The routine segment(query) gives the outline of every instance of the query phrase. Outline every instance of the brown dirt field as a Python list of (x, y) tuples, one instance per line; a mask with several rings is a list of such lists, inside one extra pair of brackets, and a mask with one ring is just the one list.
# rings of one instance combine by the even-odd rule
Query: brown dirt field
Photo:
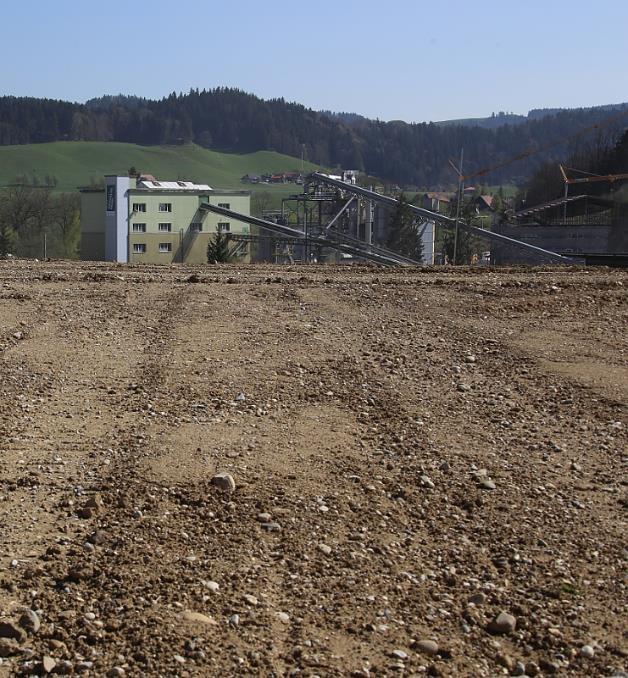
[[(419, 271), (369, 268), (244, 266), (195, 268), (0, 261), (0, 676), (51, 673), (94, 676), (347, 675), (526, 675), (621, 676), (626, 669), (626, 490), (628, 375), (628, 272), (603, 270)], [(230, 494), (210, 483), (215, 472), (231, 473), (236, 489)], [(491, 628), (491, 623), (502, 610), (515, 618), (516, 628)], [(25, 608), (35, 611), (37, 631), (20, 617)]]

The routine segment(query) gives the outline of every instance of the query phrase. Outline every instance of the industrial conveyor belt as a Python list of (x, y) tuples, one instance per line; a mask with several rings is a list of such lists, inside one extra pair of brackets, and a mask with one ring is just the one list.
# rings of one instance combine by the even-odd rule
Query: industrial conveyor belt
[[(460, 221), (458, 225), (464, 230), (487, 240), (533, 252), (546, 258), (553, 262), (569, 264), (580, 263), (578, 259), (567, 257), (509, 237), (473, 226)], [(396, 206), (398, 202), (395, 198), (385, 196), (373, 191), (329, 177), (319, 172), (313, 172), (309, 178), (321, 183), (335, 187), (348, 193), (360, 196), (372, 201), (392, 207)], [(408, 208), (415, 214), (425, 221), (432, 221), (451, 228), (455, 228), (455, 219), (409, 204)]]
[(420, 263), (402, 255), (378, 246), (369, 245), (359, 240), (342, 235), (332, 231), (324, 235), (308, 235), (303, 231), (285, 225), (279, 224), (256, 217), (206, 203), (201, 203), (200, 209), (211, 212), (256, 226), (281, 235), (302, 239), (306, 239), (309, 243), (333, 249), (384, 265), (420, 265)]

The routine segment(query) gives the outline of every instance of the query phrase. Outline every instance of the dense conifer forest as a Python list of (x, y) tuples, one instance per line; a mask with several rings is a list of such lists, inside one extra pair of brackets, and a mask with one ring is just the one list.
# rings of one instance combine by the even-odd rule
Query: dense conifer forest
[[(236, 89), (219, 88), (211, 90), (193, 90), (186, 94), (173, 94), (158, 101), (126, 96), (106, 96), (81, 104), (48, 99), (0, 97), (0, 145), (26, 144), (62, 140), (116, 141), (152, 145), (194, 142), (207, 148), (238, 153), (273, 150), (331, 167), (338, 166), (362, 170), (391, 182), (422, 187), (452, 184), (456, 180), (448, 163), (464, 147), (466, 173), (474, 172), (488, 166), (501, 165), (483, 179), (491, 183), (522, 183), (546, 162), (556, 161), (593, 144), (612, 144), (628, 124), (628, 104), (585, 109), (553, 110), (489, 128), (462, 124), (386, 122), (368, 119), (358, 115), (318, 112), (282, 99), (264, 100)], [(509, 162), (519, 155), (517, 163)]]

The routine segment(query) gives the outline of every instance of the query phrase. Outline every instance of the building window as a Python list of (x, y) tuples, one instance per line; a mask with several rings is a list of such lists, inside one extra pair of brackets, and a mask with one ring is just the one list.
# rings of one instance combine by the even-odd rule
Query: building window
[(158, 248), (160, 253), (167, 253), (172, 251), (172, 243), (159, 243), (159, 244)]
[(138, 212), (145, 213), (146, 211), (146, 203), (133, 203), (133, 204), (132, 208), (133, 212)]
[(136, 233), (145, 233), (146, 231), (146, 223), (133, 223), (132, 226), (132, 231)]
[(158, 230), (161, 232), (171, 232), (172, 228), (172, 224), (170, 223), (159, 223), (158, 226)]
[(218, 222), (217, 227), (218, 231), (222, 232), (226, 232), (230, 231), (230, 223), (228, 222)]
[(218, 203), (217, 206), (226, 209), (230, 209), (230, 203)]
[(170, 203), (159, 203), (159, 212), (172, 212), (172, 204)]
[(146, 244), (144, 243), (135, 243), (133, 246), (133, 252), (137, 254), (146, 253)]
[(200, 222), (192, 222), (190, 225), (190, 231), (193, 232), (201, 232), (202, 230), (202, 223)]

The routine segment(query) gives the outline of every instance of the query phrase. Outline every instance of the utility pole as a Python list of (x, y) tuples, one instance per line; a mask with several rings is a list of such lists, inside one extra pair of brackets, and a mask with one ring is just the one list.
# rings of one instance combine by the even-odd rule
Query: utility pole
[(564, 169), (562, 165), (558, 164), (563, 177), (565, 186), (564, 191), (564, 195), (563, 218), (563, 223), (567, 223), (567, 204), (569, 185), (569, 180)]
[(461, 148), (460, 162), (458, 170), (459, 181), (458, 188), (458, 196), (456, 214), (454, 243), (453, 260), (452, 264), (456, 266), (457, 256), (459, 221), (460, 213), (463, 189), (464, 184), (462, 171), (463, 171), (464, 148)]

